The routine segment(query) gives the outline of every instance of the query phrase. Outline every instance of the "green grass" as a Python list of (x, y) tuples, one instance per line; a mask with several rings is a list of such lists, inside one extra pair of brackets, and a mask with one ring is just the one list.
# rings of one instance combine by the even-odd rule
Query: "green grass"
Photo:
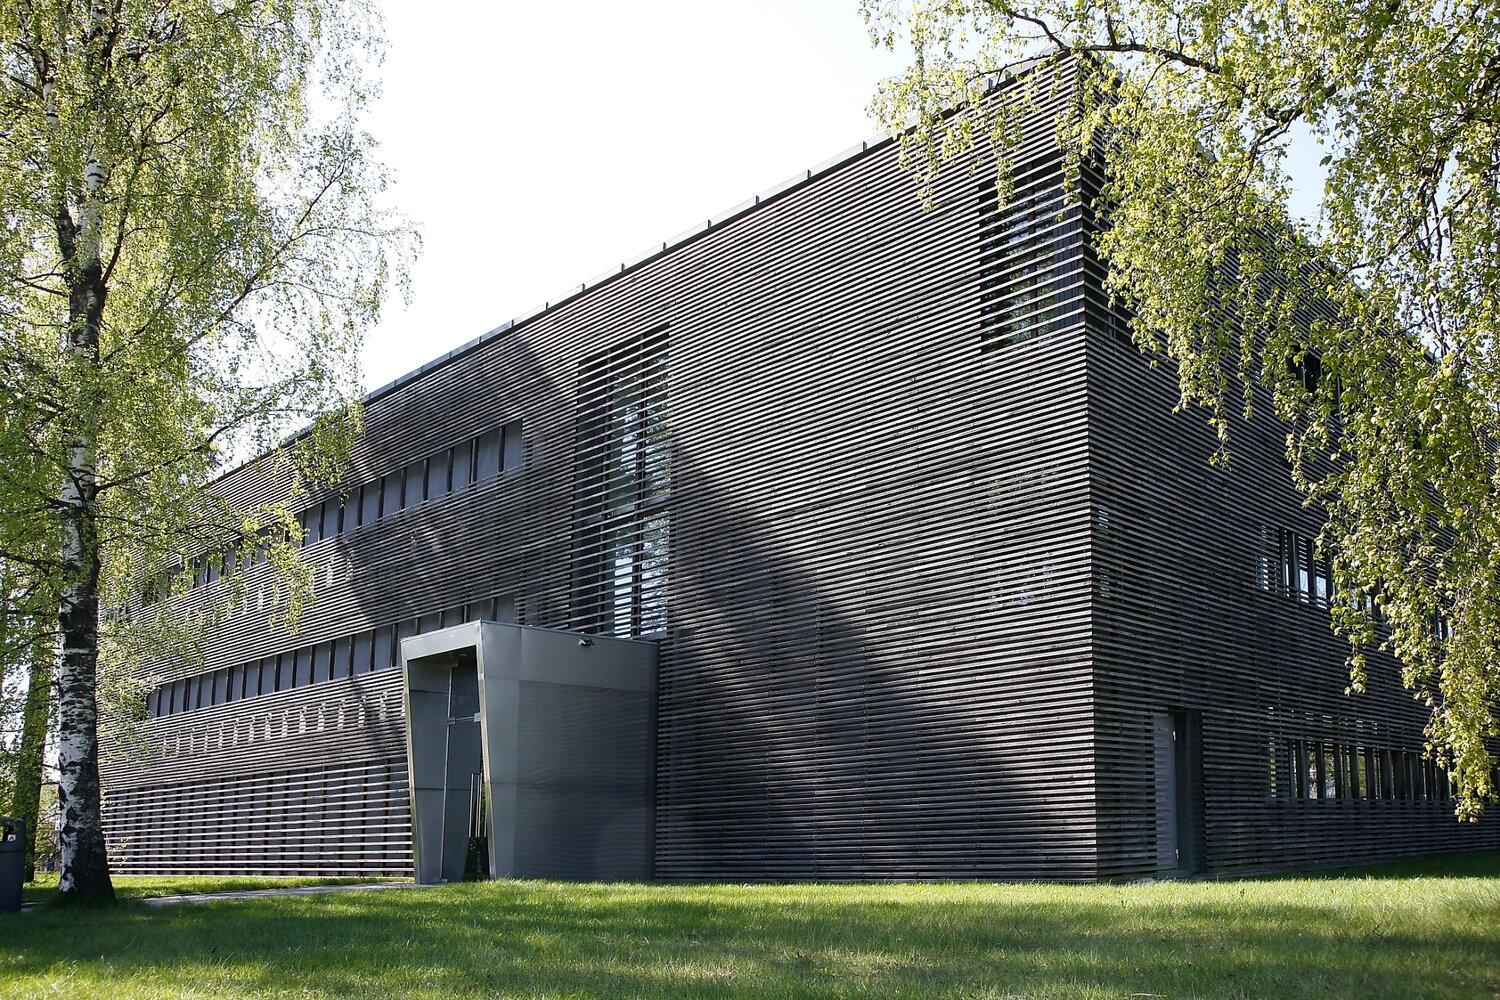
[[(289, 877), (285, 878), (240, 876), (114, 876), (112, 880), (118, 897), (123, 900), (190, 893), (210, 893), (227, 891), (367, 882), (371, 880), (331, 877)], [(37, 881), (23, 885), (22, 901), (48, 903), (55, 898), (58, 878), (56, 874), (39, 873)], [(388, 881), (409, 881), (409, 879), (394, 879)]]
[(503, 882), (148, 908), (133, 902), (101, 910), (41, 910), (0, 920), (0, 996), (187, 997), (751, 997), (1172, 998), (1489, 997), (1500, 995), (1500, 852), (1466, 858), (1368, 869), (1358, 875), (1101, 886), (950, 884), (924, 885), (630, 885)]

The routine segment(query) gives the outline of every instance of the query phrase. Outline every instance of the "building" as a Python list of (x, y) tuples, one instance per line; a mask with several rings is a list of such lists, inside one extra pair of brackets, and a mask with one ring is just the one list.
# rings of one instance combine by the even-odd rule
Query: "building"
[[(1311, 555), (1318, 523), (1290, 486), (1276, 425), (1241, 427), (1232, 470), (1210, 467), (1215, 438), (1196, 414), (1172, 414), (1176, 382), (1139, 355), (1103, 292), (1086, 210), (1065, 205), (1051, 118), (1066, 106), (1067, 70), (1024, 125), (1012, 201), (999, 211), (987, 171), (950, 170), (924, 213), (890, 143), (866, 143), (373, 393), (345, 495), (321, 499), (302, 515), (319, 591), (299, 636), (268, 634), (258, 601), (210, 632), (206, 669), (166, 678), (148, 699), (151, 754), (108, 765), (106, 819), (118, 871), (406, 874), (412, 869), (412, 803), (432, 791), (445, 829), (480, 824), (507, 752), (531, 761), (505, 778), (509, 846), (497, 873), (568, 875), (634, 873), (663, 879), (1108, 878), (1286, 869), (1496, 846), (1496, 823), (1457, 824), (1443, 775), (1421, 757), (1423, 716), (1387, 656), (1373, 658), (1368, 694), (1345, 696), (1344, 645), (1328, 631), (1328, 573)], [(480, 700), (469, 665), (541, 631), (573, 649), (616, 649), (609, 636), (654, 643), (653, 691), (643, 716), (556, 697), (542, 715), (504, 720), (504, 735), (447, 747), (441, 777), (408, 779), (440, 735), (508, 704)], [(260, 462), (226, 475), (219, 488), (240, 500), (288, 495), (275, 470)], [(184, 612), (220, 585), (205, 565)], [(428, 722), (408, 727), (407, 709), (437, 692)], [(592, 809), (616, 801), (624, 832)], [(610, 867), (631, 850), (642, 869)]]

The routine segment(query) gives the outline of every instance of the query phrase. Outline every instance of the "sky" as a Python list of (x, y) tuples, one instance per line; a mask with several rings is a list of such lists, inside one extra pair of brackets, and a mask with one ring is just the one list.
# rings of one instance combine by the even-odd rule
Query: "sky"
[(420, 228), (425, 248), (412, 273), (411, 304), (393, 298), (365, 343), (364, 384), (373, 389), (677, 234), (878, 132), (866, 109), (878, 79), (900, 69), (902, 54), (872, 49), (855, 0), (764, 0), (753, 5), (684, 0), (452, 3), (383, 0), (389, 46), (381, 73), (383, 96), (365, 121), (395, 179), (388, 202)]
[[(371, 390), (547, 301), (805, 169), (877, 134), (879, 128), (865, 113), (878, 79), (898, 72), (908, 54), (872, 48), (856, 0), (761, 0), (753, 5), (687, 0), (456, 3), (383, 0), (389, 46), (380, 74), (384, 94), (365, 121), (395, 178), (388, 202), (419, 227), (425, 247), (413, 270), (410, 305), (393, 296), (379, 325), (366, 337), (364, 385)], [(1316, 180), (1318, 148), (1306, 141), (1294, 149), (1294, 170)], [(1321, 184), (1312, 183), (1293, 202), (1294, 212), (1312, 218)]]

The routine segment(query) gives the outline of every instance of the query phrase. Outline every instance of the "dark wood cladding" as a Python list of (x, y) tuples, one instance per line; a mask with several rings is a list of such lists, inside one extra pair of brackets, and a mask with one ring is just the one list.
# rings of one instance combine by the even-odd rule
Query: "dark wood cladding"
[[(1457, 822), (1444, 776), (1421, 762), (1427, 711), (1400, 683), (1399, 666), (1389, 653), (1370, 651), (1368, 692), (1348, 694), (1347, 645), (1330, 631), (1325, 562), (1310, 566), (1302, 595), (1284, 585), (1290, 538), (1309, 548), (1322, 523), (1291, 485), (1283, 425), (1271, 419), (1270, 395), (1257, 388), (1256, 419), (1232, 424), (1228, 467), (1209, 464), (1220, 445), (1201, 411), (1172, 412), (1179, 394), (1171, 365), (1154, 368), (1129, 339), (1127, 318), (1102, 292), (1103, 263), (1085, 246), (1088, 404), (1095, 596), (1092, 615), (1099, 787), (1100, 877), (1115, 878), (1170, 872), (1232, 873), (1326, 867), (1500, 846), (1500, 825), (1492, 814), (1475, 824)], [(1169, 711), (1190, 717), (1197, 755), (1191, 764), (1192, 863), (1166, 864), (1147, 802), (1157, 779), (1151, 759), (1151, 719)], [(1334, 757), (1310, 779), (1311, 759), (1304, 756), (1300, 779), (1287, 759), (1291, 743), (1359, 751), (1356, 780), (1335, 774)], [(1086, 168), (1084, 188), (1097, 192), (1099, 177)]]
[[(927, 213), (887, 143), (816, 174), (734, 218), (372, 397), (349, 481), (358, 484), (491, 429), (521, 422), (522, 471), (466, 486), (308, 547), (319, 591), (298, 636), (268, 633), (256, 602), (264, 569), (249, 570), (250, 607), (209, 630), (204, 643), (209, 670), (394, 624), (405, 634), (502, 605), (524, 624), (587, 629), (623, 626), (600, 583), (607, 524), (669, 525), (657, 736), (656, 876), (667, 879), (1104, 878), (1158, 872), (1152, 730), (1160, 712), (1193, 712), (1201, 761), (1202, 863), (1210, 870), (1282, 867), (1492, 842), (1494, 823), (1459, 829), (1439, 803), (1276, 803), (1264, 793), (1266, 755), (1275, 740), (1366, 719), (1409, 739), (1420, 716), (1381, 667), (1381, 692), (1348, 702), (1325, 614), (1255, 587), (1261, 522), (1311, 532), (1265, 426), (1252, 429), (1229, 474), (1207, 467), (1208, 433), (1189, 416), (1171, 417), (1172, 384), (1112, 334), (1079, 212), (1065, 225), (1029, 225), (1023, 245), (1046, 261), (1041, 295), (1006, 262), (1008, 222), (984, 196), (985, 167), (950, 170)], [(385, 700), (397, 684), (390, 668), (144, 722), (145, 755), (116, 754), (108, 769), (110, 831), (124, 871), (393, 871), (409, 865), (402, 722)], [(664, 380), (671, 491), (614, 500), (600, 358), (635, 358)], [(1065, 68), (1028, 118), (1014, 157), (1038, 178), (1058, 170), (1052, 117), (1067, 106), (1071, 78)], [(233, 472), (219, 486), (239, 500), (285, 497), (290, 486), (268, 462)], [(254, 831), (257, 848), (235, 855), (233, 829)], [(215, 594), (214, 584), (177, 600), (183, 613)], [(145, 669), (167, 679), (201, 667), (161, 663)], [(288, 812), (298, 789), (312, 789), (304, 812)]]

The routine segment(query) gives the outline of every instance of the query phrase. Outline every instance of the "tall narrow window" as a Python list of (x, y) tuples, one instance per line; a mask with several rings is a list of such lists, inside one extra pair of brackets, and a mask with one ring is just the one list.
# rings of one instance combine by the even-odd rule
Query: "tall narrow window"
[(361, 503), (361, 511), (360, 522), (362, 524), (374, 524), (381, 516), (381, 508), (382, 486), (380, 480), (376, 480), (363, 486), (360, 491)]
[(445, 448), (436, 453), (429, 461), (427, 494), (429, 498), (443, 495), (451, 491), (451, 482), (449, 473), (451, 450)]
[(664, 327), (617, 345), (580, 366), (574, 500), (574, 617), (577, 628), (625, 636), (638, 636), (659, 632), (666, 627), (670, 530), (671, 455), (668, 432), (668, 330)]
[(518, 471), (523, 467), (524, 459), (521, 420), (513, 420), (502, 427), (503, 444), (502, 472), (508, 474)]
[(352, 672), (357, 675), (365, 673), (372, 669), (374, 665), (373, 650), (374, 630), (366, 630), (355, 634), (352, 641)]
[(1076, 324), (1082, 307), (1081, 284), (1082, 256), (1080, 252), (1081, 206), (1066, 200), (1062, 162), (1053, 155), (1017, 165), (1013, 171), (1013, 186), (1005, 206), (998, 205), (994, 182), (987, 181), (979, 186), (980, 342), (982, 350), (1003, 348)]
[(472, 441), (464, 441), (452, 448), (451, 471), (451, 489), (456, 490), (464, 488), (474, 481), (473, 474), (473, 452)]
[(481, 482), (500, 474), (502, 455), (502, 432), (500, 427), (480, 435), (475, 441), (475, 479)]
[(409, 507), (416, 506), (426, 499), (425, 485), (426, 481), (426, 459), (418, 459), (407, 466), (405, 471), (403, 507)]
[(405, 478), (403, 469), (386, 474), (382, 479), (382, 500), (381, 517), (388, 516), (403, 508)]

